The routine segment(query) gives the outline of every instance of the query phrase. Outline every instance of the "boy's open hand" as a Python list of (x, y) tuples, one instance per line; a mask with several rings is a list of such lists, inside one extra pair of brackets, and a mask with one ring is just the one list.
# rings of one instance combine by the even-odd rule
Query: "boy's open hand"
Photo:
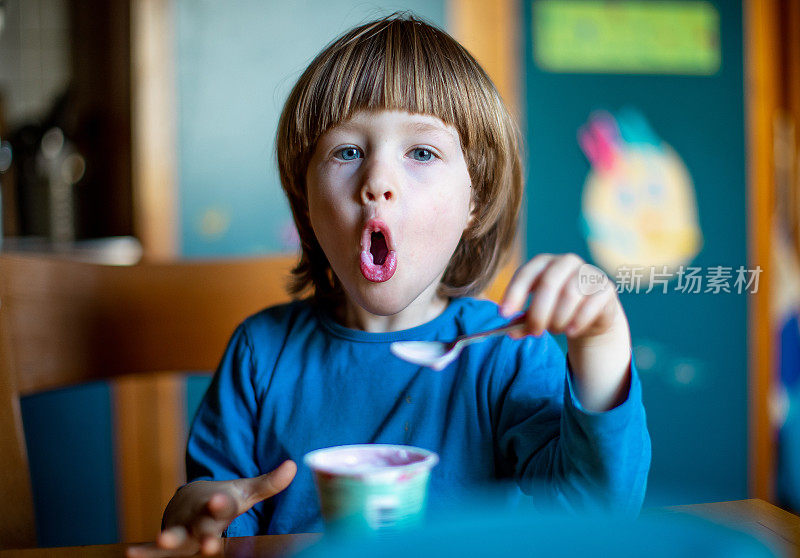
[(127, 558), (158, 558), (172, 556), (189, 556), (199, 552), (203, 555), (217, 554), (222, 548), (221, 534), (236, 517), (244, 513), (256, 504), (284, 490), (292, 481), (298, 468), (293, 461), (287, 460), (274, 470), (258, 477), (236, 479), (228, 481), (197, 481), (189, 484), (179, 490), (172, 499), (165, 510), (165, 530), (161, 532), (153, 544), (128, 547)]
[(631, 347), (628, 323), (613, 283), (597, 268), (586, 263), (576, 254), (557, 255), (540, 254), (518, 269), (507, 288), (500, 308), (503, 315), (508, 317), (524, 309), (528, 296), (532, 294), (530, 305), (525, 313), (526, 327), (515, 332), (513, 336), (540, 335), (546, 330), (556, 334), (563, 333), (567, 336), (569, 362), (574, 373), (577, 395), (585, 408), (594, 411), (608, 410), (623, 402), (629, 388)]

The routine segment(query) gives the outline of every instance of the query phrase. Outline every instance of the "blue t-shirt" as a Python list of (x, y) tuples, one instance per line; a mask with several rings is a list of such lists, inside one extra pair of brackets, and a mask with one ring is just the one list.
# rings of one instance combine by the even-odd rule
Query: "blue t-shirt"
[(534, 502), (567, 510), (602, 509), (636, 516), (643, 501), (651, 455), (640, 381), (633, 365), (630, 390), (623, 404), (601, 414), (583, 409), (575, 395), (564, 354), (549, 334), (515, 340), (503, 335), (467, 347), (458, 359), (440, 372), (405, 362), (390, 354), (390, 343), (401, 340), (445, 340), (505, 324), (495, 303), (458, 297), (434, 320), (409, 330), (375, 334), (342, 326), (325, 311), (305, 300), (265, 309), (244, 321), (235, 331), (192, 424), (187, 447), (187, 480), (224, 480), (262, 475), (291, 458), (299, 467), (291, 486), (234, 520), (226, 532), (230, 536), (316, 532), (323, 530), (312, 473), (303, 463), (303, 454), (323, 447), (362, 443), (408, 444), (436, 452), (441, 460), (432, 470), (429, 487), (429, 507), (453, 505), (473, 489), (506, 479), (508, 489), (530, 495)]

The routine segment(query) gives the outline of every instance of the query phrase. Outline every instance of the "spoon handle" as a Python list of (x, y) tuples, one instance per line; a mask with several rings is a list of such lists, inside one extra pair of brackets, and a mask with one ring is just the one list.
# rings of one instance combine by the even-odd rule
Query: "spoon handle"
[(467, 345), (480, 340), (486, 337), (504, 334), (521, 328), (525, 326), (525, 315), (521, 315), (505, 325), (497, 328), (464, 336), (459, 339), (458, 343), (462, 345)]

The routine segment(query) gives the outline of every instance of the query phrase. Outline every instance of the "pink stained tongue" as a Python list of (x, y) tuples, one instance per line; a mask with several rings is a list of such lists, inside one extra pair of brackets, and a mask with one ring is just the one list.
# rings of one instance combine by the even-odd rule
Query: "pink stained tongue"
[(360, 256), (360, 266), (362, 274), (367, 280), (377, 283), (388, 281), (393, 276), (397, 266), (397, 256), (394, 250), (390, 250), (385, 235), (380, 231), (375, 231), (370, 233), (369, 238), (369, 247), (363, 247)]
[(373, 261), (374, 256), (367, 250), (363, 250), (360, 255), (360, 268), (363, 275), (366, 279), (372, 282), (382, 282), (387, 281), (393, 276), (397, 266), (397, 258), (394, 251), (389, 251), (382, 265), (378, 265)]

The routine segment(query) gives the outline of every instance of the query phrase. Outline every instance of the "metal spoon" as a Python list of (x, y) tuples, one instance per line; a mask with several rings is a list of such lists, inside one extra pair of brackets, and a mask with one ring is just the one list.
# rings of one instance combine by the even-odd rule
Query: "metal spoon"
[(515, 319), (504, 326), (475, 334), (461, 336), (450, 342), (430, 341), (405, 341), (393, 342), (390, 347), (390, 351), (396, 356), (411, 363), (429, 367), (438, 371), (442, 370), (459, 356), (464, 347), (470, 344), (481, 341), (491, 336), (504, 334), (517, 329), (521, 329), (526, 324), (524, 315)]

